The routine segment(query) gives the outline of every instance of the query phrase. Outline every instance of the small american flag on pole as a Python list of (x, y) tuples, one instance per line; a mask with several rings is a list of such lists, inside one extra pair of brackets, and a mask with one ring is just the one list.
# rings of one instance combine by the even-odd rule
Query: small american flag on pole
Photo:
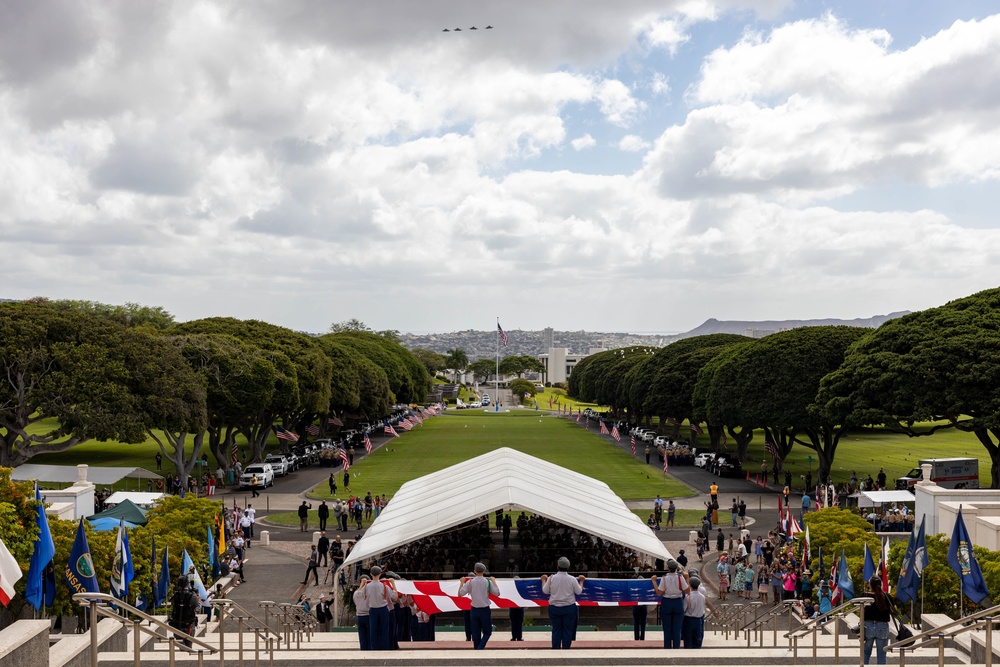
[(349, 457), (345, 449), (339, 449), (339, 456), (342, 461), (343, 465), (343, 470), (345, 471), (349, 470), (350, 466)]
[(630, 437), (631, 443), (631, 453), (633, 457), (636, 455), (636, 440), (634, 435)]
[(775, 461), (777, 461), (779, 457), (777, 449), (773, 442), (769, 441), (765, 441), (765, 447), (766, 451), (770, 454)]
[(501, 341), (505, 348), (508, 344), (508, 338), (498, 321), (497, 327), (498, 333)]
[(600, 432), (602, 435), (606, 435), (610, 433), (609, 432), (604, 421), (600, 421)]
[(579, 423), (582, 415), (578, 410), (576, 418), (576, 422)]
[(333, 416), (328, 418), (327, 422), (331, 425), (338, 426), (343, 426), (343, 422), (338, 418), (335, 416)]
[(404, 419), (399, 422), (399, 424), (404, 430), (409, 431), (413, 428), (413, 426), (409, 419)]
[(692, 433), (697, 434), (702, 434), (703, 432), (701, 426), (694, 422), (690, 422), (690, 429)]
[(612, 427), (611, 436), (618, 442), (620, 442), (621, 438), (620, 434), (617, 428), (617, 424)]
[(320, 428), (317, 424), (311, 424), (306, 427), (306, 432), (310, 435), (315, 436), (319, 435)]
[(231, 444), (230, 453), (230, 464), (234, 466), (237, 462), (238, 456), (238, 449), (237, 445), (234, 440)]
[(384, 428), (384, 433), (387, 435), (391, 435), (394, 437), (399, 437), (399, 434), (395, 430), (391, 424), (387, 424)]
[(668, 457), (666, 453), (666, 451), (664, 451), (663, 456), (663, 472), (665, 475), (668, 471)]
[(367, 454), (371, 454), (372, 450), (372, 444), (369, 435), (366, 433), (364, 436), (364, 443), (365, 449)]
[(298, 435), (280, 426), (275, 426), (275, 431), (278, 439), (285, 440), (291, 442), (296, 442), (300, 439)]

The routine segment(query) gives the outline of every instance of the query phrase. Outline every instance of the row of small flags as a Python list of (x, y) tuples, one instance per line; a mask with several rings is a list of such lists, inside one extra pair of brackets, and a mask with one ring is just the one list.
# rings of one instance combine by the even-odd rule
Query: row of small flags
[[(422, 425), (425, 418), (438, 414), (440, 406), (436, 405), (425, 408), (417, 408), (399, 423), (402, 428), (408, 431), (418, 425)], [(277, 439), (295, 443), (299, 441), (300, 436), (292, 431), (277, 424), (274, 428)], [(305, 427), (305, 431), (312, 436), (320, 435), (320, 425), (310, 424)], [(231, 447), (230, 455), (231, 463), (235, 465), (238, 453), (237, 446), (234, 441)], [(398, 438), (398, 432), (390, 425), (386, 425), (384, 432)], [(327, 420), (330, 425), (343, 426), (343, 422), (335, 417), (331, 417)]]

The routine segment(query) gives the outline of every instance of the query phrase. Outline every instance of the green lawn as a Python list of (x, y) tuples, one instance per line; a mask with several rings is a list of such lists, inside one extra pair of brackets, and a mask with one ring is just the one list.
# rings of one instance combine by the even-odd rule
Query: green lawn
[(563, 408), (569, 408), (575, 411), (590, 408), (602, 411), (607, 410), (606, 406), (598, 406), (597, 404), (580, 402), (565, 395), (564, 390), (549, 388), (545, 388), (534, 395), (532, 399), (528, 399), (528, 404), (532, 406), (531, 400), (537, 400), (538, 405), (541, 410), (548, 410), (550, 396), (552, 400), (552, 410), (556, 412), (558, 404), (562, 404)]
[[(675, 512), (675, 527), (682, 527), (699, 528), (706, 511), (697, 509), (677, 509)], [(645, 523), (647, 522), (649, 515), (653, 513), (652, 505), (651, 503), (649, 509), (634, 509), (631, 511)], [(662, 523), (666, 523), (666, 506), (664, 508)]]
[[(663, 476), (596, 434), (566, 420), (533, 412), (494, 413), (449, 411), (446, 415), (431, 420), (383, 446), (352, 467), (351, 492), (364, 494), (368, 490), (390, 496), (405, 482), (501, 447), (509, 447), (603, 481), (622, 498), (682, 497), (693, 494), (687, 486)], [(327, 483), (315, 487), (311, 495), (320, 498), (330, 498)]]

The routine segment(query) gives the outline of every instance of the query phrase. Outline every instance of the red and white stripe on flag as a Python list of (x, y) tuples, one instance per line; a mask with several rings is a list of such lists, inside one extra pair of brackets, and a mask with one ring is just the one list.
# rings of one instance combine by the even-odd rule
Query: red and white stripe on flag
[(610, 433), (609, 432), (604, 421), (600, 421), (600, 432), (602, 435), (606, 435)]
[(631, 451), (633, 458), (636, 454), (636, 441), (634, 436), (631, 436), (630, 441), (631, 439)]
[(0, 604), (6, 607), (14, 596), (15, 592), (14, 587), (16, 583), (22, 576), (22, 571), (16, 560), (9, 551), (1, 539), (0, 541)]
[(621, 438), (620, 434), (617, 428), (617, 425), (613, 425), (611, 435), (616, 441), (620, 442)]
[(369, 435), (365, 433), (364, 440), (364, 444), (367, 454), (371, 454), (372, 450), (372, 444)]

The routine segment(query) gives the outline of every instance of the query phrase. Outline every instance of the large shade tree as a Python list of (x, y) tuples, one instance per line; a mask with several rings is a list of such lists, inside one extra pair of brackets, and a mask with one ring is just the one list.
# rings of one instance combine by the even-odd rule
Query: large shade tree
[(912, 436), (925, 436), (947, 427), (973, 433), (991, 457), (991, 488), (1000, 488), (1000, 319), (1000, 289), (991, 289), (930, 309), (914, 313), (887, 322), (860, 340), (849, 350), (841, 367), (824, 379), (819, 398), (820, 405), (834, 419), (860, 425), (881, 425)]
[(44, 303), (0, 303), (0, 465), (17, 466), (40, 454), (58, 453), (90, 439), (135, 443), (144, 441), (152, 418), (166, 423), (179, 415), (170, 411), (188, 409), (183, 403), (190, 390), (188, 371), (166, 342), (139, 330), (129, 329), (116, 321), (74, 308), (54, 308)]

